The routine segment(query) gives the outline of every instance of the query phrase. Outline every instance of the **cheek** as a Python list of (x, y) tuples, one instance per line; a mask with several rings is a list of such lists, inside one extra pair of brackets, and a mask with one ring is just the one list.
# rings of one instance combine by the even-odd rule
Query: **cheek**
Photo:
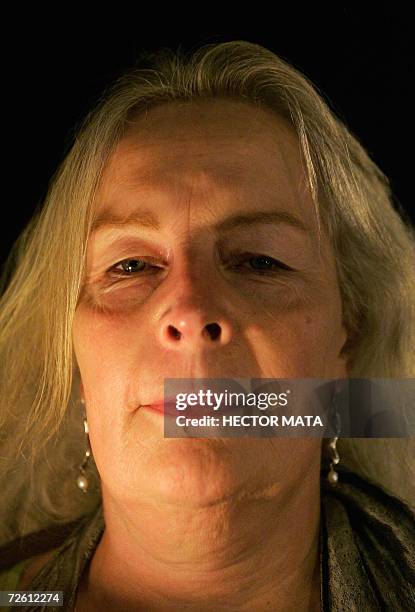
[(125, 437), (124, 427), (129, 416), (130, 402), (128, 382), (137, 372), (137, 367), (129, 369), (130, 360), (127, 345), (122, 343), (115, 331), (117, 326), (103, 317), (91, 312), (83, 306), (78, 306), (73, 327), (73, 335), (74, 349), (80, 372), (87, 406), (91, 447), (99, 470), (111, 471), (111, 465), (107, 465), (108, 450), (111, 446), (111, 462), (114, 456), (123, 456)]
[(147, 280), (142, 280), (138, 282), (133, 279), (125, 280), (114, 285), (106, 287), (99, 285), (85, 286), (83, 293), (83, 305), (88, 308), (91, 313), (104, 316), (127, 316), (129, 312), (133, 312), (143, 304), (151, 294), (154, 289), (154, 282), (150, 278)]
[(335, 317), (330, 309), (326, 309), (319, 312), (310, 313), (305, 315), (303, 320), (298, 322), (298, 327), (296, 335), (296, 339), (298, 346), (303, 347), (304, 356), (308, 361), (312, 370), (318, 375), (327, 372), (327, 366), (333, 363), (337, 356), (337, 345), (340, 321)]
[(296, 378), (340, 376), (342, 371), (338, 361), (338, 355), (341, 345), (342, 334), (341, 321), (341, 305), (337, 297), (322, 294), (315, 299), (291, 301), (289, 309), (277, 303), (269, 304), (268, 309), (259, 311), (257, 317), (253, 317), (246, 327), (249, 344), (255, 348), (256, 358), (266, 377), (275, 378), (291, 377)]
[(87, 307), (80, 305), (77, 310), (73, 327), (73, 340), (75, 354), (80, 371), (86, 395), (101, 396), (105, 393), (113, 394), (121, 391), (121, 373), (125, 367), (131, 347), (131, 334), (129, 343), (127, 343), (127, 336), (122, 340), (115, 322), (106, 316), (91, 312)]

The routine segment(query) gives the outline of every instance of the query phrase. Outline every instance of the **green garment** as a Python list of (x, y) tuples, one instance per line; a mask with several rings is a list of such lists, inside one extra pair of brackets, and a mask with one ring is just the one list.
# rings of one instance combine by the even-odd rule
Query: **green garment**
[[(322, 475), (321, 486), (320, 565), (322, 587), (321, 592), (321, 612), (408, 612), (415, 609), (415, 512), (403, 502), (390, 494), (374, 483), (364, 479), (342, 466), (338, 466), (339, 481), (336, 487), (331, 487)], [(64, 607), (20, 607), (21, 611), (45, 612), (73, 610), (78, 584), (83, 571), (93, 554), (105, 528), (101, 503), (92, 515), (75, 521), (60, 539), (60, 547), (33, 579), (29, 590), (62, 590), (64, 594)], [(17, 542), (0, 548), (0, 581), (10, 581), (2, 584), (12, 584), (19, 570), (15, 564), (8, 566), (4, 559), (13, 557), (16, 553)], [(31, 555), (47, 550), (44, 531), (37, 544), (36, 534), (32, 534)], [(50, 542), (50, 549), (59, 544), (59, 534), (55, 533)]]

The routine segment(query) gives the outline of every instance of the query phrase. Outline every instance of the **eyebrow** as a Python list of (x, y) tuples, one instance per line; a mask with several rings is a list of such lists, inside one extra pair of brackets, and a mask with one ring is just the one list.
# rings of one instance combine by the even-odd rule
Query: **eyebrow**
[[(303, 232), (308, 233), (308, 228), (298, 217), (287, 211), (281, 210), (274, 211), (253, 211), (249, 213), (242, 213), (233, 215), (215, 224), (214, 229), (219, 233), (227, 232), (231, 230), (243, 227), (250, 227), (259, 223), (272, 225), (285, 224), (295, 228)], [(160, 223), (151, 211), (143, 211), (134, 213), (125, 217), (121, 217), (111, 214), (106, 214), (93, 221), (91, 228), (91, 234), (101, 229), (121, 228), (129, 226), (134, 226), (143, 227), (155, 230), (160, 230)]]
[(91, 229), (91, 234), (98, 230), (106, 228), (107, 229), (127, 226), (128, 225), (133, 225), (150, 228), (156, 230), (160, 229), (160, 225), (153, 213), (149, 211), (137, 212), (125, 217), (119, 217), (119, 216), (107, 213), (97, 218), (92, 222)]

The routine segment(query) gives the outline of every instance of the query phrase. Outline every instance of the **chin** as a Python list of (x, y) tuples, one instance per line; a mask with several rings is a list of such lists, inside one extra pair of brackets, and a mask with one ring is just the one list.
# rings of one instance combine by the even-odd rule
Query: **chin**
[[(212, 448), (207, 448), (206, 443), (215, 441), (204, 439), (186, 440), (178, 439), (176, 444), (169, 445), (169, 451), (158, 456), (156, 461), (152, 466), (150, 480), (143, 484), (147, 490), (151, 491), (151, 495), (171, 503), (186, 504), (190, 506), (201, 506), (216, 503), (231, 495), (241, 486), (242, 475), (246, 473), (235, 457), (223, 452), (223, 447), (219, 447), (219, 453), (212, 452)], [(173, 451), (172, 446), (177, 446)], [(194, 443), (189, 445), (189, 441)]]

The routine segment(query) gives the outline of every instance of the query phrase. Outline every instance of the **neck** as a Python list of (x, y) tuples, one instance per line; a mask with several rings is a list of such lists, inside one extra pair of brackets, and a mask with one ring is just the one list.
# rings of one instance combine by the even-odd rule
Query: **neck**
[(217, 503), (202, 507), (177, 505), (144, 500), (131, 507), (118, 502), (103, 488), (105, 529), (90, 565), (86, 588), (98, 609), (105, 604), (126, 610), (155, 609), (160, 610), (193, 609), (199, 612), (220, 609), (223, 603), (238, 610), (320, 610), (320, 573), (319, 552), (320, 498), (320, 472), (315, 468), (288, 490), (284, 490), (281, 483), (271, 483), (249, 494), (240, 492)]

